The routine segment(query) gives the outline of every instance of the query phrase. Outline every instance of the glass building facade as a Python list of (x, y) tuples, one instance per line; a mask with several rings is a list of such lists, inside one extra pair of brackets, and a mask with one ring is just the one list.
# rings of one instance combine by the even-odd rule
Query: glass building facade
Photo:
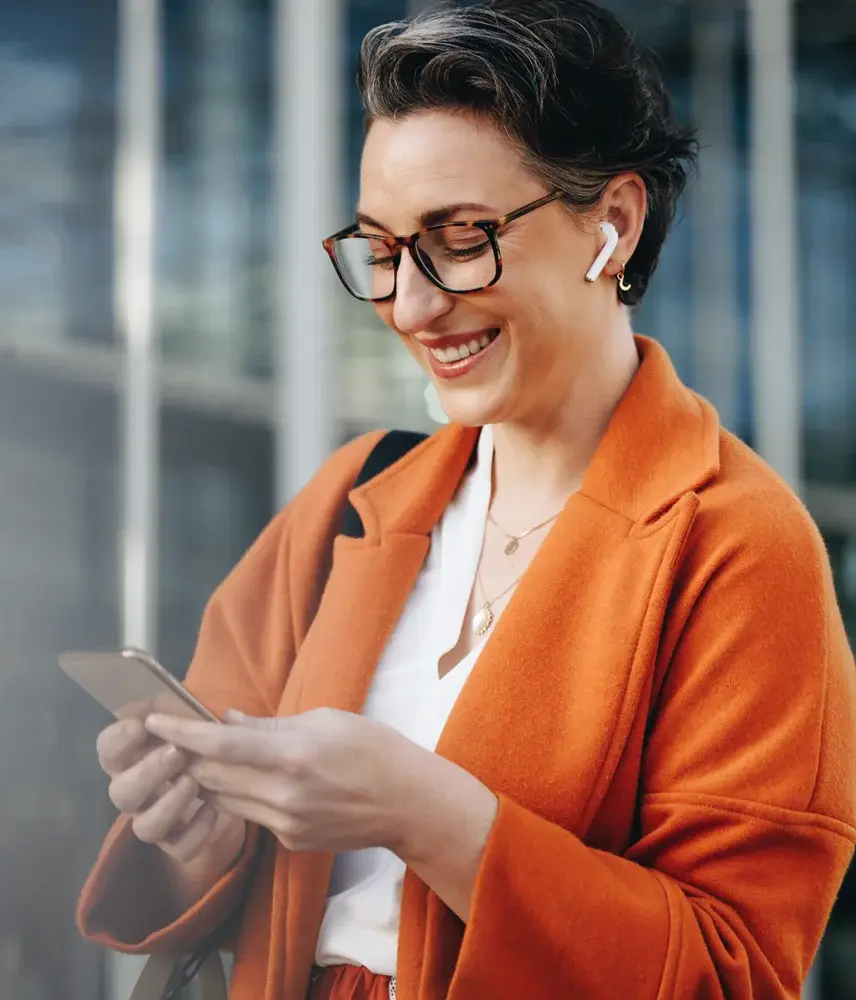
[[(103, 715), (57, 673), (56, 654), (65, 648), (112, 648), (128, 639), (128, 442), (122, 430), (135, 372), (128, 367), (119, 299), (120, 146), (129, 124), (122, 0), (0, 2), (0, 411), (0, 803), (0, 996), (26, 1000), (126, 1000), (126, 981), (98, 950), (77, 941), (73, 925), (74, 898), (112, 813), (92, 746)], [(346, 225), (356, 197), (362, 117), (351, 81), (360, 39), (368, 27), (414, 10), (405, 0), (315, 0), (310, 9), (336, 26), (330, 94), (288, 92), (279, 71), (290, 41), (282, 25), (301, 31), (300, 0), (170, 0), (161, 4), (151, 55), (158, 62), (156, 192), (153, 213), (151, 407), (159, 441), (147, 480), (153, 493), (151, 588), (141, 599), (151, 647), (180, 675), (189, 660), (204, 601), (299, 480), (300, 470), (355, 433), (381, 425), (428, 429), (421, 374), (370, 311), (330, 284), (315, 284), (332, 303), (326, 340), (289, 320), (298, 284), (284, 272), (283, 232), (290, 162), (284, 105), (326, 100), (337, 116), (325, 125), (338, 142), (337, 185), (327, 198)], [(683, 378), (714, 401), (728, 426), (760, 449), (765, 425), (796, 427), (797, 484), (826, 537), (851, 638), (856, 642), (856, 257), (856, 3), (833, 0), (610, 0), (609, 4), (659, 56), (681, 114), (698, 120), (703, 146), (701, 174), (686, 198), (636, 327), (666, 344)], [(764, 275), (763, 260), (777, 259), (781, 246), (758, 247), (757, 178), (752, 175), (762, 126), (758, 101), (757, 4), (793, 25), (787, 76), (797, 184), (793, 193), (795, 274)], [(783, 363), (775, 341), (760, 350), (755, 338), (759, 284), (779, 281), (795, 303), (799, 378), (765, 400), (759, 394), (760, 377)], [(827, 1000), (856, 1000), (856, 879), (850, 879), (841, 896), (812, 985), (813, 996)], [(296, 399), (289, 358), (319, 358), (331, 411), (319, 444), (292, 467), (292, 452), (311, 431), (312, 399)], [(307, 255), (319, 254), (329, 215), (305, 239)]]

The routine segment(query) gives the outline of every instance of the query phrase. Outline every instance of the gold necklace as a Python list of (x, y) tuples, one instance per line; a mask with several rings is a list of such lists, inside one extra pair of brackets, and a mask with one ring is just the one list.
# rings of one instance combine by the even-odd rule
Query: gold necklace
[(519, 534), (515, 535), (509, 532), (500, 525), (494, 518), (490, 510), (488, 513), (488, 520), (498, 528), (509, 540), (505, 546), (503, 551), (506, 556), (511, 556), (518, 550), (520, 542), (531, 534), (555, 521), (560, 516), (561, 511)]
[(521, 574), (504, 590), (492, 599), (487, 599), (481, 577), (480, 570), (477, 570), (476, 579), (484, 597), (484, 602), (478, 611), (471, 618), (471, 629), (477, 636), (484, 636), (490, 631), (495, 619), (493, 611), (493, 605), (512, 590), (520, 581), (525, 572)]

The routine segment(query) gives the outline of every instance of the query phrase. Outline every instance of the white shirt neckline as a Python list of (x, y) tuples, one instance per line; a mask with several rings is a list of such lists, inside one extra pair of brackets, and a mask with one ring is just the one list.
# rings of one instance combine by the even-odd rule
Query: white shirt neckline
[[(362, 714), (393, 727), (424, 748), (434, 751), (454, 706), (484, 647), (483, 641), (466, 655), (442, 679), (439, 675), (439, 659), (459, 642), (483, 545), (492, 487), (493, 435), (491, 427), (481, 429), (474, 464), (432, 532), (428, 556), (378, 664)], [(316, 948), (316, 964), (323, 966), (342, 964), (361, 965), (378, 974), (395, 974), (401, 892), (406, 867), (394, 854), (380, 847), (336, 855), (327, 902)]]

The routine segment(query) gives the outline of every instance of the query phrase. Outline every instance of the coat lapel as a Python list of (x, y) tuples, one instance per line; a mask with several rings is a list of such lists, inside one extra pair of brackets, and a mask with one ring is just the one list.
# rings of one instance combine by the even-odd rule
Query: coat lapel
[[(461, 764), (494, 789), (584, 836), (605, 793), (650, 680), (651, 667), (672, 581), (699, 503), (693, 492), (717, 472), (718, 424), (714, 411), (682, 386), (661, 347), (638, 337), (641, 367), (612, 418), (579, 493), (572, 497), (495, 630), (448, 720), (437, 751)], [(449, 425), (394, 466), (350, 495), (366, 531), (364, 539), (337, 538), (331, 573), (317, 614), (298, 654), (280, 705), (281, 716), (326, 705), (356, 713), (362, 709), (376, 666), (427, 555), (430, 534), (463, 477), (479, 432)], [(285, 1000), (303, 1000), (322, 917), (332, 858), (319, 855), (288, 855), (281, 851), (275, 883), (285, 886)], [(445, 935), (459, 933), (459, 923), (409, 874), (403, 903), (399, 969), (403, 997), (441, 997), (442, 974), (435, 989), (419, 981), (422, 969), (441, 969)]]
[[(682, 386), (661, 347), (639, 337), (643, 364), (615, 412), (578, 493), (572, 496), (497, 625), (452, 712), (436, 751), (456, 761), (491, 787), (584, 836), (616, 766), (650, 676), (668, 598), (700, 502), (694, 491), (718, 470), (718, 422), (714, 411)], [(560, 746), (565, 766), (549, 757)], [(520, 765), (519, 746), (527, 747), (526, 767)], [(565, 790), (558, 801), (554, 788)], [(542, 780), (548, 774), (557, 784)]]
[(460, 764), (494, 790), (583, 836), (613, 773), (645, 688), (669, 591), (698, 506), (696, 496), (685, 497), (656, 530), (633, 531), (627, 523), (579, 495), (571, 501), (485, 647), (446, 724), (436, 751)]
[[(316, 614), (295, 661), (279, 707), (280, 717), (325, 706), (356, 713), (362, 710), (379, 658), (400, 616), (428, 552), (430, 533), (451, 499), (463, 475), (478, 433), (451, 426), (413, 451), (404, 460), (350, 494), (351, 502), (363, 521), (365, 538), (335, 538), (331, 571)], [(275, 883), (287, 882), (285, 933), (285, 1000), (304, 1000), (324, 908), (332, 861), (330, 855), (288, 854), (280, 848)]]

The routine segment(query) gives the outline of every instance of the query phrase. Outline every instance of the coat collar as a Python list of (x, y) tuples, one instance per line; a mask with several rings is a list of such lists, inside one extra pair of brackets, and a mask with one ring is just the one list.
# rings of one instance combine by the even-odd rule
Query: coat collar
[[(663, 514), (684, 494), (699, 489), (719, 472), (719, 421), (715, 409), (681, 382), (664, 348), (648, 337), (635, 337), (641, 363), (636, 375), (616, 408), (587, 471), (580, 493), (635, 522), (651, 522)], [(375, 479), (352, 492), (351, 501), (364, 523), (367, 542), (376, 544), (383, 533), (428, 535), (440, 518), (462, 479), (478, 437), (478, 429), (451, 424), (445, 427)]]

